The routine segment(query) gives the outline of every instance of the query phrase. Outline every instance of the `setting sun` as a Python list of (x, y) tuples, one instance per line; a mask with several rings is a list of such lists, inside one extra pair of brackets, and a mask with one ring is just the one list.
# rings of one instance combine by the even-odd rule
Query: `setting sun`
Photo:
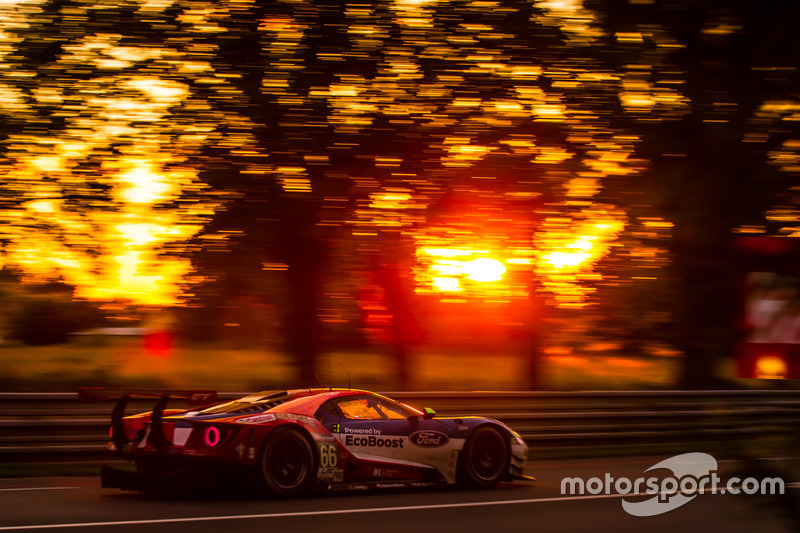
[(433, 284), (439, 291), (446, 292), (459, 292), (463, 290), (459, 283), (457, 279), (449, 277), (438, 277), (433, 279)]
[[(422, 246), (417, 249), (418, 264), (416, 269), (417, 292), (422, 294), (441, 295), (451, 293), (459, 293), (464, 296), (480, 298), (493, 301), (507, 301), (513, 297), (524, 297), (525, 293), (517, 286), (512, 287), (504, 278), (508, 269), (504, 260), (492, 258), (488, 255), (497, 255), (501, 248), (495, 243), (484, 242), (482, 246), (471, 247), (467, 246), (449, 246), (437, 239), (431, 239), (430, 246)], [(509, 267), (518, 264), (509, 262)]]
[(466, 273), (468, 278), (480, 282), (490, 282), (499, 281), (503, 276), (506, 271), (506, 267), (498, 260), (490, 258), (480, 258), (464, 263), (462, 268)]

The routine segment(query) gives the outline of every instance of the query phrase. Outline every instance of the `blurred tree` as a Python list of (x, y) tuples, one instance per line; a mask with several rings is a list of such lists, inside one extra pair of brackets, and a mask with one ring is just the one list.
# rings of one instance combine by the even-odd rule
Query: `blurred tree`
[[(740, 275), (732, 245), (737, 232), (770, 233), (763, 217), (783, 191), (797, 185), (798, 167), (790, 163), (797, 155), (797, 65), (800, 58), (800, 41), (794, 27), (800, 18), (797, 2), (705, 2), (674, 0), (667, 2), (600, 1), (586, 2), (601, 11), (604, 29), (621, 43), (619, 56), (610, 60), (643, 70), (643, 81), (652, 76), (649, 41), (661, 32), (674, 43), (665, 60), (682, 82), (681, 93), (687, 97), (690, 111), (674, 121), (655, 123), (646, 115), (627, 127), (644, 137), (638, 151), (651, 162), (644, 177), (655, 203), (675, 225), (670, 242), (671, 272), (677, 278), (672, 340), (685, 357), (681, 382), (686, 387), (709, 387), (719, 383), (718, 362), (733, 355), (739, 309)], [(771, 160), (787, 163), (772, 166)]]
[[(731, 268), (724, 263), (733, 229), (760, 215), (778, 189), (766, 161), (791, 171), (796, 152), (789, 129), (772, 126), (797, 112), (785, 99), (797, 42), (785, 22), (796, 8), (780, 1), (761, 11), (755, 5), (687, 2), (508, 2), (390, 1), (366, 5), (330, 1), (262, 2), (245, 0), (93, 3), (44, 0), (3, 6), (0, 88), (5, 176), (0, 193), (4, 263), (32, 277), (64, 278), (88, 298), (126, 298), (157, 305), (188, 305), (192, 336), (214, 339), (225, 329), (226, 308), (236, 301), (257, 301), (280, 308), (286, 343), (299, 366), (301, 385), (314, 384), (315, 362), (328, 324), (355, 319), (351, 311), (322, 309), (337, 298), (355, 299), (358, 282), (379, 286), (402, 387), (410, 386), (409, 355), (423, 333), (422, 299), (452, 300), (456, 295), (479, 313), (503, 301), (526, 330), (529, 385), (535, 386), (546, 306), (580, 309), (620, 288), (643, 293), (662, 272), (670, 243), (685, 307), (677, 312), (679, 348), (686, 354), (685, 384), (708, 383), (730, 324)], [(501, 280), (483, 281), (469, 272), (469, 261), (493, 259), (508, 273)]]
[(46, 345), (62, 343), (67, 341), (71, 333), (105, 325), (105, 318), (101, 310), (91, 302), (73, 298), (74, 288), (62, 284), (53, 283), (25, 285), (4, 283), (5, 294), (0, 295), (4, 301), (4, 307), (7, 313), (7, 339), (20, 341), (27, 345)]
[[(515, 248), (526, 253), (515, 268), (526, 273), (518, 287), (502, 294), (473, 282), (469, 289), (479, 298), (536, 299), (532, 274), (540, 277), (541, 294), (554, 295), (553, 304), (581, 307), (592, 290), (585, 279), (626, 221), (613, 196), (600, 197), (612, 182), (641, 171), (641, 163), (629, 158), (637, 139), (614, 127), (612, 109), (619, 97), (620, 79), (584, 51), (600, 42), (594, 18), (580, 6), (516, 3), (508, 5), (387, 2), (370, 7), (320, 2), (280, 3), (220, 2), (212, 6), (188, 1), (169, 4), (131, 1), (110, 5), (46, 1), (10, 8), (3, 111), (18, 130), (5, 143), (9, 171), (6, 262), (38, 275), (61, 276), (91, 296), (140, 298), (150, 289), (156, 303), (175, 302), (178, 280), (188, 272), (179, 256), (192, 253), (198, 268), (194, 306), (218, 310), (243, 292), (281, 299), (288, 344), (301, 367), (301, 382), (311, 382), (318, 343), (321, 288), (334, 262), (372, 271), (392, 317), (391, 338), (401, 371), (401, 386), (408, 386), (408, 355), (415, 338), (415, 290), (432, 281), (415, 264), (420, 249), (434, 245), (457, 248), (491, 244), (493, 253), (509, 256)], [(360, 260), (329, 256), (333, 237), (348, 238), (355, 236)], [(680, 96), (662, 87), (660, 105), (666, 114), (682, 107)], [(542, 314), (524, 312), (534, 347)], [(281, 272), (281, 288), (265, 287), (264, 270)]]
[[(179, 296), (179, 285), (190, 270), (189, 262), (174, 255), (159, 255), (166, 249), (182, 247), (186, 239), (197, 232), (216, 204), (204, 194), (192, 158), (205, 144), (231, 138), (215, 128), (233, 122), (222, 112), (192, 96), (191, 84), (202, 84), (206, 66), (190, 44), (183, 48), (141, 20), (147, 7), (125, 2), (112, 7), (56, 1), (3, 5), (0, 86), (0, 117), (3, 127), (3, 179), (0, 189), (0, 238), (3, 242), (3, 264), (28, 280), (60, 279), (76, 287), (77, 297), (99, 299), (123, 298), (152, 305), (173, 305)], [(234, 142), (245, 144), (241, 136)]]

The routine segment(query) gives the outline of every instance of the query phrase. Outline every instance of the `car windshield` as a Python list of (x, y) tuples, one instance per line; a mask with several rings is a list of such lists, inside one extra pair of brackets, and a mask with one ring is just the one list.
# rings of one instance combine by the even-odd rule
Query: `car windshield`
[(345, 418), (357, 420), (403, 420), (414, 413), (387, 399), (371, 397), (360, 397), (353, 399), (345, 399), (337, 403), (341, 413)]

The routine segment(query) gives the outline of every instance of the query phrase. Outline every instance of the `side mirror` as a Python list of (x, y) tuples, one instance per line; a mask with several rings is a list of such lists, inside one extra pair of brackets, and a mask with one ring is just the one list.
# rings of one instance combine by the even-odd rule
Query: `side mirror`
[(421, 418), (425, 420), (429, 420), (433, 418), (436, 414), (434, 410), (430, 408), (425, 407), (421, 416), (416, 414), (408, 417), (408, 419), (412, 421), (417, 420)]

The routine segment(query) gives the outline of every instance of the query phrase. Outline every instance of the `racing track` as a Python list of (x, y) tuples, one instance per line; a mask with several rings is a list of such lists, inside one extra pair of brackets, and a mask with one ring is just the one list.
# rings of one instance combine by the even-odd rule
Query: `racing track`
[[(768, 460), (760, 464), (782, 475), (787, 485), (785, 497), (705, 494), (677, 509), (658, 516), (645, 518), (629, 516), (621, 507), (621, 495), (562, 496), (559, 489), (563, 476), (602, 477), (606, 474), (634, 479), (665, 456), (649, 457), (549, 461), (531, 461), (528, 473), (537, 477), (537, 482), (508, 484), (488, 491), (437, 490), (421, 492), (399, 492), (339, 493), (303, 499), (276, 501), (247, 496), (190, 498), (186, 497), (162, 498), (99, 488), (98, 477), (76, 477), (0, 479), (0, 531), (175, 532), (205, 533), (267, 531), (410, 533), (532, 531), (578, 532), (589, 531), (647, 531), (651, 533), (680, 531), (771, 532), (800, 531), (797, 515), (800, 511), (800, 459)], [(720, 461), (720, 476), (724, 478), (743, 473), (753, 475), (741, 462)]]

